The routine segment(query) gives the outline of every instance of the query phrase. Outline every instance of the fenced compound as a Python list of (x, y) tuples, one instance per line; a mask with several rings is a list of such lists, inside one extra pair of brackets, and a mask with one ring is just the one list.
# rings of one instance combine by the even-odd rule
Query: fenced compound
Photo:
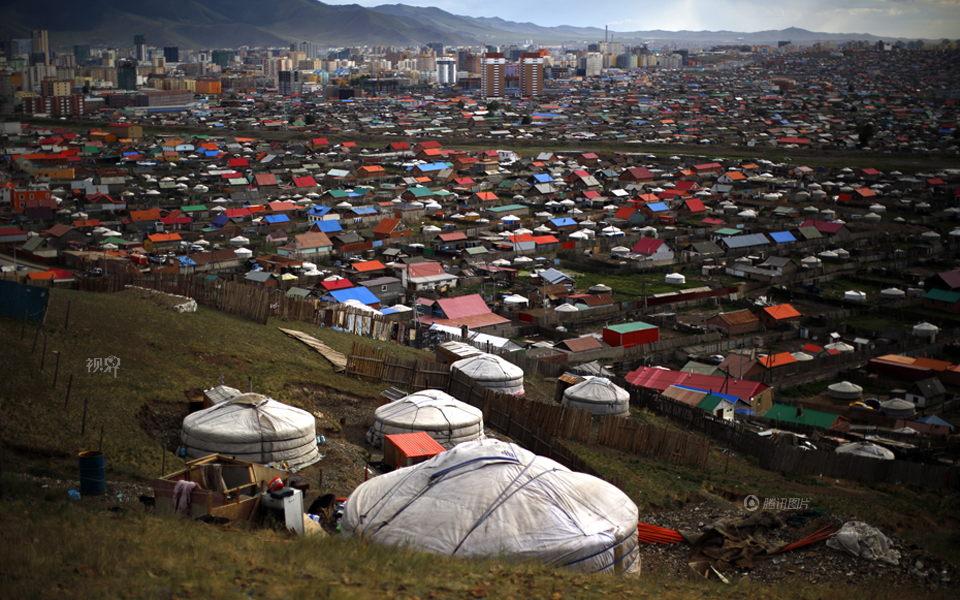
[(270, 307), (270, 316), (287, 320), (295, 320), (313, 324), (318, 326), (336, 328), (363, 337), (384, 341), (393, 339), (397, 322), (362, 308), (325, 303), (313, 298), (303, 298), (280, 295), (274, 299)]
[(845, 479), (856, 479), (900, 485), (913, 485), (938, 489), (960, 489), (960, 478), (955, 470), (945, 466), (916, 463), (898, 460), (882, 460), (826, 451), (802, 450), (792, 446), (783, 445), (770, 449), (761, 460), (761, 466), (769, 470), (800, 474), (808, 476), (820, 476)]
[(816, 477), (820, 476), (895, 484), (909, 484), (934, 489), (960, 489), (960, 473), (952, 467), (899, 460), (882, 460), (821, 450), (805, 450), (788, 444), (778, 443), (761, 436), (738, 423), (720, 420), (704, 411), (661, 396), (653, 390), (636, 389), (621, 379), (618, 383), (631, 391), (631, 405), (644, 408), (665, 416), (691, 430), (701, 432), (718, 442), (741, 453), (756, 457), (761, 468)]
[(120, 274), (97, 278), (89, 278), (83, 281), (83, 290), (101, 293), (115, 293), (124, 291), (129, 286), (136, 286), (192, 298), (199, 304), (249, 319), (264, 325), (270, 317), (304, 322), (323, 327), (329, 327), (381, 341), (394, 340), (396, 330), (399, 336), (403, 331), (397, 322), (362, 308), (325, 303), (309, 298), (288, 297), (275, 288), (263, 288), (228, 281), (204, 275), (190, 275), (162, 273), (144, 275)]
[(187, 275), (163, 273), (154, 273), (146, 275), (119, 274), (100, 278), (92, 278), (84, 281), (83, 290), (102, 293), (117, 293), (125, 290), (127, 286), (135, 286), (192, 298), (200, 305), (213, 308), (248, 319), (265, 325), (270, 314), (270, 296), (272, 290), (235, 283), (220, 279), (211, 279), (201, 275)]

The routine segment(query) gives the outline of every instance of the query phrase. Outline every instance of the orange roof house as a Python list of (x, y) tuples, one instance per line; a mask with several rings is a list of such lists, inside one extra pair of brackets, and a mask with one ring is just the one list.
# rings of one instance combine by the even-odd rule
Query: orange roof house
[(802, 315), (789, 304), (783, 304), (775, 306), (766, 307), (759, 311), (758, 316), (765, 327), (770, 328), (775, 328), (779, 325), (797, 322), (798, 323)]

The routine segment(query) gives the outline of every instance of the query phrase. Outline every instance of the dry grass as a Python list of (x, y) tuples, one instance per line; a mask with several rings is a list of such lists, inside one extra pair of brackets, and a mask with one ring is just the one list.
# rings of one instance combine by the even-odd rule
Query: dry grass
[[(128, 296), (53, 290), (47, 320), (42, 332), (46, 335), (47, 357), (42, 360), (43, 335), (33, 349), (36, 326), (29, 323), (21, 341), (22, 322), (10, 319), (0, 320), (0, 343), (8, 352), (0, 397), (4, 420), (4, 442), (29, 454), (65, 459), (72, 465), (76, 451), (98, 446), (101, 423), (104, 430), (104, 448), (111, 471), (138, 476), (153, 476), (160, 470), (162, 455), (159, 445), (139, 425), (137, 415), (144, 403), (185, 403), (184, 389), (216, 386), (220, 381), (246, 391), (250, 377), (255, 391), (292, 403), (299, 401), (290, 384), (301, 383), (359, 397), (374, 397), (384, 388), (335, 374), (330, 364), (317, 353), (277, 330), (277, 325), (302, 330), (347, 353), (356, 337), (298, 322), (271, 321), (266, 327), (201, 306), (196, 313), (179, 314), (152, 299), (131, 301)], [(111, 355), (120, 359), (116, 376), (89, 366), (88, 359), (105, 359)], [(403, 356), (427, 356), (417, 351), (387, 343), (388, 351)], [(56, 390), (52, 387), (57, 358), (59, 352), (59, 368)], [(70, 375), (73, 379), (69, 403), (64, 408)], [(86, 431), (81, 435), (84, 404), (87, 408)]]
[[(0, 505), (4, 544), (0, 545), (0, 585), (6, 598), (99, 597), (118, 598), (234, 598), (242, 596), (290, 599), (310, 598), (393, 599), (532, 598), (567, 599), (660, 597), (666, 599), (745, 598), (851, 600), (866, 597), (884, 597), (890, 590), (787, 584), (768, 587), (745, 580), (728, 586), (692, 580), (671, 579), (645, 574), (635, 579), (557, 571), (539, 564), (504, 560), (464, 560), (439, 557), (404, 549), (367, 546), (353, 538), (290, 538), (273, 531), (228, 531), (199, 522), (167, 520), (137, 511), (113, 512), (80, 502), (48, 497), (31, 484), (6, 478), (6, 498)], [(896, 590), (903, 600), (951, 597), (947, 591)]]

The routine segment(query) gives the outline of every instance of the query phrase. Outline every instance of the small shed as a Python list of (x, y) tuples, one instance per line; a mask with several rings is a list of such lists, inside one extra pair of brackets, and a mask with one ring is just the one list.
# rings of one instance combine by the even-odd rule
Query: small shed
[(639, 321), (637, 322), (612, 325), (604, 328), (602, 334), (604, 342), (612, 347), (629, 347), (651, 343), (659, 341), (659, 327)]
[(435, 439), (425, 432), (410, 432), (412, 433), (393, 434), (385, 435), (383, 448), (384, 452), (384, 463), (391, 467), (396, 468), (411, 466), (425, 461), (445, 451), (444, 447), (439, 444)]
[(735, 407), (734, 403), (725, 398), (711, 394), (708, 394), (698, 403), (697, 408), (707, 411), (716, 417), (728, 421), (733, 419)]

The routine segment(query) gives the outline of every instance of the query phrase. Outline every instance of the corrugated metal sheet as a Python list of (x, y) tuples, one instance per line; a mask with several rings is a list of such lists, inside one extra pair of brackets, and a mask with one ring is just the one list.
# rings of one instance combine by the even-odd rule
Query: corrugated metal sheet
[(40, 321), (43, 317), (49, 296), (49, 288), (45, 288), (23, 285), (10, 281), (0, 281), (0, 315), (23, 320), (25, 313), (28, 320), (35, 321)]
[(384, 435), (386, 441), (388, 441), (407, 458), (432, 457), (446, 450), (426, 432), (414, 432), (412, 433)]

